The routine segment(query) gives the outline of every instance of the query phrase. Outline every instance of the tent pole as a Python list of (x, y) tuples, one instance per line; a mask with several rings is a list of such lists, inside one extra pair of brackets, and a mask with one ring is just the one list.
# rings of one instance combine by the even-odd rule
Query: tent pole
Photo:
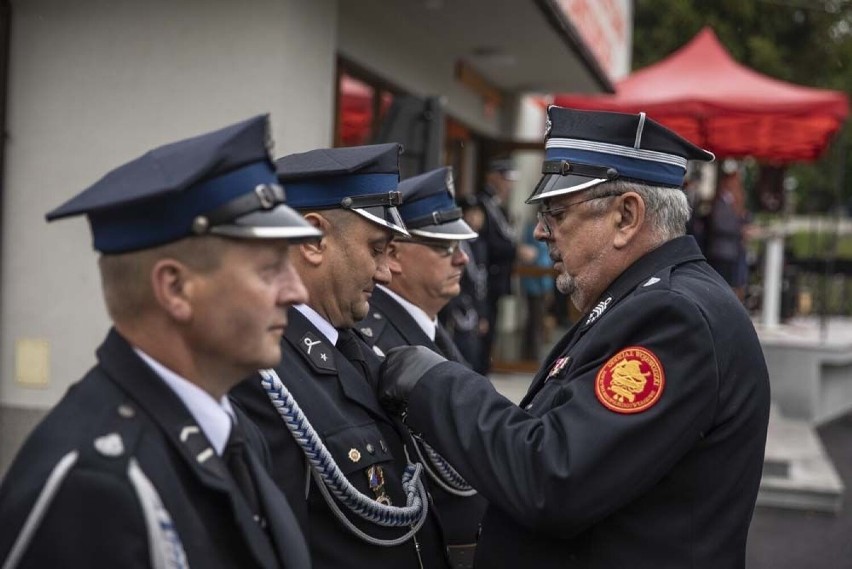
[(828, 251), (823, 278), (822, 304), (820, 318), (820, 341), (825, 344), (828, 334), (828, 321), (829, 301), (828, 294), (830, 289), (829, 282), (833, 276), (834, 272), (840, 237), (842, 218), (842, 198), (845, 173), (846, 145), (845, 128), (841, 127), (837, 140), (837, 171), (835, 185), (834, 216), (835, 220), (834, 231), (830, 234)]

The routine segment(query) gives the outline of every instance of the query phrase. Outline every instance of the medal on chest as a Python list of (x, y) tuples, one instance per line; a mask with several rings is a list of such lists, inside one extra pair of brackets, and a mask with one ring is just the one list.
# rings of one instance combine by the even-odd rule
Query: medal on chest
[(366, 474), (368, 479), (368, 483), (375, 496), (376, 501), (384, 505), (391, 505), (391, 501), (384, 488), (385, 483), (383, 470), (381, 466), (373, 465), (368, 468)]

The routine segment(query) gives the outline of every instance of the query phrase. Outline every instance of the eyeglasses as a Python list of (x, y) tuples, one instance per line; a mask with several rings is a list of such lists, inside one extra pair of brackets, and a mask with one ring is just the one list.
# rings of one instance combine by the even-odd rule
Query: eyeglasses
[(428, 247), (437, 253), (441, 257), (452, 257), (459, 249), (460, 245), (459, 241), (440, 242), (434, 241), (417, 241), (413, 240), (407, 242), (409, 243)]
[(615, 192), (606, 194), (581, 200), (561, 207), (545, 209), (541, 209), (535, 213), (538, 221), (544, 228), (547, 235), (552, 235), (554, 227), (562, 221), (561, 216), (558, 220), (555, 216), (560, 216), (567, 210), (572, 207), (589, 201), (613, 197), (620, 195)]

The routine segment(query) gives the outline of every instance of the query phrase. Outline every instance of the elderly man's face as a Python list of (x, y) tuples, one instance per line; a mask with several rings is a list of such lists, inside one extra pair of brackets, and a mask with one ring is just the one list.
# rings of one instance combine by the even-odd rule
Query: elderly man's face
[(414, 304), (418, 306), (431, 316), (435, 316), (449, 301), (461, 292), (461, 279), (464, 267), (470, 259), (459, 246), (459, 241), (438, 240), (426, 241), (420, 240), (411, 242), (400, 241), (394, 242), (392, 257), (399, 267), (399, 274), (394, 277), (392, 289)]
[(602, 269), (611, 243), (611, 228), (605, 222), (605, 213), (596, 208), (599, 200), (612, 200), (612, 197), (588, 198), (583, 191), (545, 201), (539, 213), (539, 221), (535, 230), (536, 239), (547, 242), (551, 258), (557, 271), (556, 286), (564, 294), (568, 295), (579, 310), (586, 311), (608, 283), (601, 282)]

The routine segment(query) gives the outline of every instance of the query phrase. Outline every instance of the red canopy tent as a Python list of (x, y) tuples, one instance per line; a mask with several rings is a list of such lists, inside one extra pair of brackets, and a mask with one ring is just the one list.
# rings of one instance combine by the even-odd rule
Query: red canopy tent
[(752, 156), (764, 162), (781, 163), (816, 160), (840, 128), (848, 112), (847, 96), (842, 92), (803, 87), (765, 76), (737, 63), (720, 43), (712, 29), (706, 27), (687, 44), (662, 61), (642, 69), (617, 83), (615, 95), (556, 95), (554, 104), (574, 108), (644, 113), (720, 157), (737, 157)]

